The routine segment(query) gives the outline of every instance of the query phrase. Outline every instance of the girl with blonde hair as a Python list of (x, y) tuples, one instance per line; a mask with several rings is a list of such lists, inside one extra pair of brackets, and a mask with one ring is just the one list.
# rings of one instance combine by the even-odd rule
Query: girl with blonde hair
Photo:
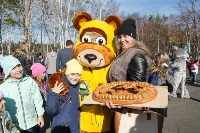
[(32, 76), (35, 81), (38, 85), (44, 101), (45, 99), (46, 101), (47, 89), (47, 83), (46, 85), (45, 81), (46, 67), (44, 66), (40, 63), (34, 63), (31, 67), (30, 69), (32, 70)]
[(168, 69), (169, 57), (167, 53), (161, 52), (162, 53), (157, 53), (154, 57), (153, 63), (152, 66), (149, 67), (148, 70), (147, 70), (150, 75), (152, 75), (157, 72), (160, 78), (166, 78), (168, 75)]
[[(164, 86), (162, 85), (168, 86), (168, 91), (172, 91), (173, 89), (174, 84), (173, 81), (173, 77), (168, 74), (169, 68), (168, 66), (169, 60), (170, 59), (167, 53), (163, 52), (159, 52), (161, 53), (157, 53), (154, 57), (152, 65), (147, 69), (147, 78), (146, 76), (147, 82), (148, 82), (156, 86)], [(159, 114), (157, 118), (158, 120), (158, 132), (162, 132), (163, 125), (164, 119), (164, 117), (167, 117), (167, 108), (162, 109), (158, 108), (154, 109), (150, 109), (153, 111), (158, 113)]]

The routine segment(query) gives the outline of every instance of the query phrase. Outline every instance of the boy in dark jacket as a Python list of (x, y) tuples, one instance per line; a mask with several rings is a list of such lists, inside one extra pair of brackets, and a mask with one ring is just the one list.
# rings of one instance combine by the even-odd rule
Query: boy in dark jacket
[(62, 80), (66, 82), (68, 86), (69, 90), (64, 96), (60, 97), (60, 93), (64, 90), (63, 83), (58, 84), (58, 82), (56, 82), (55, 86), (51, 90), (48, 95), (47, 100), (45, 107), (46, 113), (52, 116), (53, 116), (52, 128), (52, 133), (66, 133), (64, 132), (71, 133), (80, 133), (80, 113), (79, 106), (80, 108), (79, 95), (79, 90), (78, 88), (79, 82), (81, 75), (83, 69), (76, 59), (69, 60), (66, 64), (67, 70), (66, 68), (65, 74), (62, 78)]

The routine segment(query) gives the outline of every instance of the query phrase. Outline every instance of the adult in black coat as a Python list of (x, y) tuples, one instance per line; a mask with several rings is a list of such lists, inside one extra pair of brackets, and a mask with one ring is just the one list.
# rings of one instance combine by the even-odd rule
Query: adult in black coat
[(73, 47), (74, 43), (70, 40), (68, 40), (67, 39), (65, 48), (59, 51), (57, 55), (56, 64), (56, 71), (58, 72), (62, 70), (66, 67), (66, 63), (73, 58)]

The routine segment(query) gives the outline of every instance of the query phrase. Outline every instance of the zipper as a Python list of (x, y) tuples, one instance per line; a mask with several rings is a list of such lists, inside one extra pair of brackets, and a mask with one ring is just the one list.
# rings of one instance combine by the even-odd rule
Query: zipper
[(24, 108), (22, 97), (19, 85), (19, 83), (17, 83), (18, 90), (20, 98), (20, 101), (22, 106), (23, 116), (25, 127), (27, 130), (27, 125), (25, 117), (25, 113)]
[(68, 96), (70, 97), (65, 101), (63, 102), (59, 108), (59, 112), (65, 104), (69, 101), (71, 104), (71, 100), (72, 96)]

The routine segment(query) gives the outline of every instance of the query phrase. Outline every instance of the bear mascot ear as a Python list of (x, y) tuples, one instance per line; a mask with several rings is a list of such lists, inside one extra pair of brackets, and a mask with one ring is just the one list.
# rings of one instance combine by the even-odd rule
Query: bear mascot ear
[(85, 22), (93, 20), (92, 19), (92, 17), (90, 16), (91, 15), (86, 12), (80, 12), (78, 13), (74, 16), (74, 17), (72, 21), (75, 28), (78, 30), (81, 28), (81, 24)]
[(111, 24), (114, 30), (114, 35), (118, 34), (117, 33), (117, 30), (118, 28), (122, 23), (121, 19), (117, 16), (110, 16), (105, 19), (106, 24), (107, 22), (110, 26)]
[(63, 96), (69, 91), (67, 83), (62, 80), (62, 76), (65, 75), (66, 68), (61, 71), (56, 73), (55, 73), (51, 75), (48, 81), (49, 87), (50, 89), (54, 88), (56, 81), (58, 81), (58, 84), (63, 83), (64, 88), (65, 88), (60, 94), (60, 98)]

